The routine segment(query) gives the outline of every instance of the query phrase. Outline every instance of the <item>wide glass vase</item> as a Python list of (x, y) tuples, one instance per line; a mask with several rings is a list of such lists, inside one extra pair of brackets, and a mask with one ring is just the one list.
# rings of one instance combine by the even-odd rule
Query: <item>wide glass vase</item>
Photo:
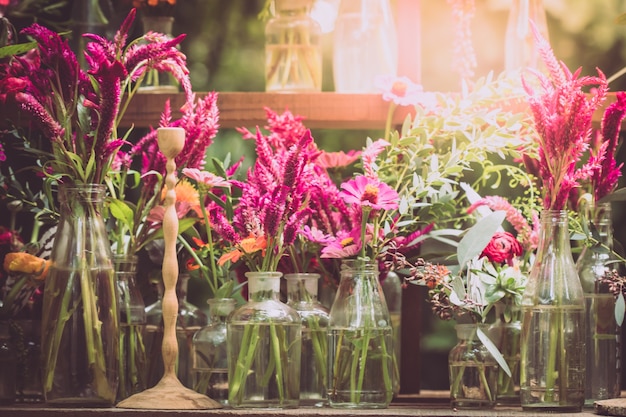
[(376, 262), (357, 260), (343, 260), (341, 267), (341, 278), (335, 300), (330, 311), (329, 329), (328, 390), (329, 406), (336, 408), (386, 408), (392, 399), (394, 386), (393, 377), (393, 332), (391, 320), (379, 280), (379, 272)]
[(568, 228), (568, 213), (564, 210), (544, 210), (541, 215), (541, 224), (539, 244), (536, 257), (531, 269), (528, 281), (522, 300), (522, 326), (520, 346), (520, 392), (522, 408), (526, 411), (580, 412), (584, 404), (585, 382), (585, 341), (586, 337), (585, 322), (585, 307), (583, 291), (572, 256)]
[(329, 310), (322, 305), (317, 299), (319, 274), (311, 273), (295, 273), (286, 275), (288, 304), (297, 311), (301, 318), (302, 324), (301, 366), (300, 379), (300, 405), (306, 405), (321, 406), (325, 405), (327, 396), (326, 383), (328, 348), (327, 330), (329, 319)]
[(145, 303), (136, 282), (137, 262), (137, 257), (129, 255), (115, 255), (114, 260), (118, 289), (120, 317), (120, 364), (118, 394), (117, 400), (120, 401), (136, 393), (144, 391), (147, 387), (147, 359), (144, 341), (145, 337), (146, 323)]
[(228, 404), (228, 372), (227, 339), (227, 327), (226, 320), (228, 316), (235, 308), (235, 298), (212, 298), (207, 301), (210, 307), (209, 312), (209, 324), (196, 332), (193, 338), (192, 355), (192, 360), (194, 380), (194, 390), (226, 405)]
[(621, 348), (621, 331), (615, 320), (615, 300), (607, 284), (602, 279), (619, 267), (613, 252), (613, 231), (611, 219), (611, 203), (604, 203), (590, 206), (585, 216), (589, 230), (597, 240), (593, 245), (583, 247), (576, 264), (584, 293), (586, 318), (586, 345), (587, 351), (585, 401), (586, 406), (593, 406), (594, 401), (619, 397), (620, 391), (621, 368), (620, 364)]
[(275, 15), (267, 22), (265, 29), (265, 75), (267, 92), (320, 92), (322, 85), (322, 66), (321, 29), (318, 23), (310, 15), (311, 8), (314, 4), (314, 0), (273, 0), (271, 5)]
[(111, 406), (115, 402), (118, 383), (119, 357), (119, 310), (114, 268), (109, 241), (101, 213), (105, 190), (104, 186), (88, 184), (71, 187), (62, 185), (59, 190), (60, 217), (51, 254), (51, 266), (45, 282), (42, 321), (42, 344), (44, 393), (47, 404), (59, 406)]
[(229, 396), (228, 401), (230, 406), (236, 408), (294, 408), (299, 405), (300, 383), (300, 365), (302, 326), (300, 317), (294, 309), (279, 300), (280, 283), (282, 274), (278, 272), (247, 272), (248, 284), (248, 302), (234, 311), (227, 319), (227, 335)]
[(498, 365), (495, 359), (480, 339), (478, 334), (479, 330), (487, 334), (488, 325), (470, 324), (456, 324), (456, 328), (458, 343), (451, 350), (448, 357), (450, 388), (450, 406), (455, 409), (487, 409), (492, 408), (496, 405)]

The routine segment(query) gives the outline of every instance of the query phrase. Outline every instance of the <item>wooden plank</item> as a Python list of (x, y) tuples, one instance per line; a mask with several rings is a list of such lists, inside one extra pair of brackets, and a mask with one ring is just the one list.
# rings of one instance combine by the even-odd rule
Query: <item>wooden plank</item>
[[(343, 94), (330, 92), (289, 94), (285, 93), (241, 92), (218, 92), (218, 106), (220, 113), (220, 126), (225, 128), (262, 126), (267, 124), (265, 106), (280, 113), (287, 109), (294, 114), (303, 116), (305, 125), (310, 128), (339, 129), (384, 129), (390, 103), (384, 101), (381, 94)], [(128, 109), (120, 126), (126, 127), (132, 124), (138, 127), (148, 127), (157, 125), (166, 100), (170, 100), (175, 118), (181, 116), (178, 110), (184, 103), (184, 94), (137, 94)], [(411, 107), (398, 107), (394, 115), (393, 124), (401, 124), (405, 117), (410, 111)], [(202, 97), (204, 93), (197, 93), (197, 97)]]

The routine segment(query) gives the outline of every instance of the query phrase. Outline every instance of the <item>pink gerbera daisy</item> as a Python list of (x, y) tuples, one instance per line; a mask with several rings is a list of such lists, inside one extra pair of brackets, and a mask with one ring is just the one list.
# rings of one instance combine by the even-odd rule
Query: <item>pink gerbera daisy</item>
[(339, 194), (347, 204), (356, 204), (363, 206), (370, 207), (375, 210), (385, 210), (396, 209), (398, 206), (398, 201), (399, 197), (397, 192), (386, 184), (378, 180), (361, 175), (359, 175), (352, 180), (345, 182), (341, 185), (342, 190)]
[(202, 185), (208, 189), (215, 187), (225, 187), (229, 188), (230, 184), (227, 180), (210, 172), (201, 170), (196, 168), (183, 168), (183, 174), (189, 178), (196, 181), (198, 185)]

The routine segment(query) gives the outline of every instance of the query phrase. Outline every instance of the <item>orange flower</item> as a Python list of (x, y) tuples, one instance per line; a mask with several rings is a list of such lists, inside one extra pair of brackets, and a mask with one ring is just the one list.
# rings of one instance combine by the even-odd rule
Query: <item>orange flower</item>
[(252, 235), (242, 240), (237, 246), (237, 247), (230, 252), (226, 253), (219, 258), (218, 263), (219, 266), (223, 266), (228, 260), (234, 263), (238, 261), (242, 255), (247, 254), (251, 254), (261, 250), (264, 252), (267, 246), (267, 242), (265, 236), (257, 236)]
[(50, 263), (50, 261), (35, 256), (25, 252), (14, 252), (6, 254), (3, 266), (5, 270), (10, 273), (23, 273), (31, 275), (38, 280), (44, 280), (47, 275)]

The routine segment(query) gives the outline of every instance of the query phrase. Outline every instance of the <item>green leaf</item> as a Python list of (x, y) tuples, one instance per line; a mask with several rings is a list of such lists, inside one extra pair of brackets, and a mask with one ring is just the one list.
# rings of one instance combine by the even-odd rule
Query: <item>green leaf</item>
[(457, 248), (457, 258), (460, 266), (462, 267), (467, 264), (470, 260), (482, 252), (498, 229), (501, 225), (505, 218), (506, 213), (503, 211), (495, 211), (480, 219), (474, 226), (470, 228), (461, 240)]
[(626, 312), (626, 303), (624, 297), (622, 293), (620, 293), (617, 298), (616, 301), (614, 314), (615, 312), (615, 317), (617, 324), (621, 327), (622, 323), (623, 325), (625, 310)]
[(116, 199), (111, 199), (109, 202), (109, 209), (112, 216), (116, 219), (120, 221), (129, 228), (132, 228), (134, 214), (132, 209), (124, 202), (120, 200)]
[(25, 53), (33, 49), (37, 46), (37, 42), (32, 41), (34, 42), (30, 42), (12, 45), (5, 46), (0, 48), (0, 59)]
[(477, 333), (478, 337), (483, 344), (493, 356), (500, 366), (509, 377), (513, 376), (512, 375), (511, 371), (503, 356), (493, 342), (489, 338), (482, 330), (483, 329), (478, 328)]

